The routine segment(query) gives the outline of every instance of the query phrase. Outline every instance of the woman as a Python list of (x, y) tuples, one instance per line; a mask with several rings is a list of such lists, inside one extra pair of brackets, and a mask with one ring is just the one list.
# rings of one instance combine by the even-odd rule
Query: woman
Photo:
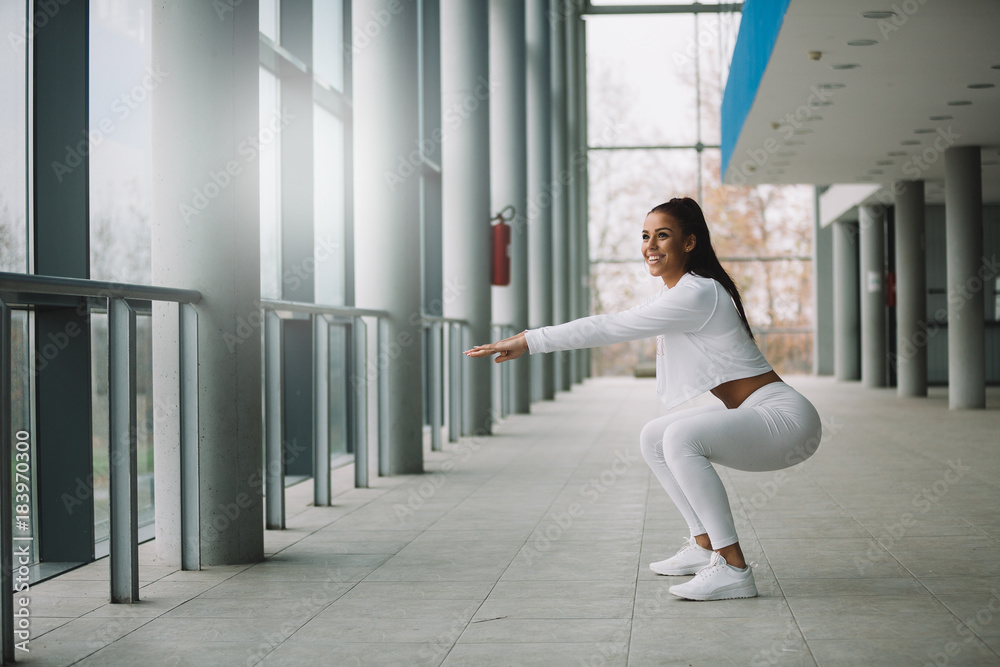
[(701, 207), (691, 198), (675, 198), (650, 210), (643, 225), (641, 252), (651, 275), (661, 278), (665, 288), (635, 307), (619, 313), (590, 316), (559, 325), (530, 330), (491, 344), (477, 346), (465, 352), (473, 358), (498, 354), (497, 363), (518, 358), (526, 351), (533, 354), (596, 346), (657, 336), (657, 393), (669, 409), (708, 390), (722, 403), (685, 409), (649, 421), (639, 436), (642, 454), (688, 524), (691, 536), (674, 556), (649, 565), (659, 575), (697, 575), (689, 581), (668, 588), (675, 596), (697, 600), (716, 600), (757, 596), (753, 575), (740, 547), (726, 491), (711, 462), (744, 471), (770, 471), (786, 468), (811, 456), (821, 439), (821, 422), (812, 404), (780, 379), (756, 347), (737, 287), (717, 259)]

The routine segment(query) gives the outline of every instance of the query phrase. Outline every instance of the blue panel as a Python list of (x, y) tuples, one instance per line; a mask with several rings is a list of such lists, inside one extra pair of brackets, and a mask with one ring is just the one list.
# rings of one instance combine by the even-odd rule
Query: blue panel
[(780, 30), (790, 0), (747, 0), (743, 5), (740, 29), (734, 51), (722, 104), (721, 125), (722, 175), (725, 173), (746, 118), (751, 108)]

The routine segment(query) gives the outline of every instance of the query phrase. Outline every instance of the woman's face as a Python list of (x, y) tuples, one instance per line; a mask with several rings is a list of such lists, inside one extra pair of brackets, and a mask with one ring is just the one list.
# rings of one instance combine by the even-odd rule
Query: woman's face
[(641, 252), (650, 274), (661, 278), (668, 287), (673, 287), (684, 273), (687, 259), (687, 254), (694, 246), (696, 238), (692, 235), (684, 237), (679, 223), (672, 216), (654, 211), (646, 217), (642, 233)]

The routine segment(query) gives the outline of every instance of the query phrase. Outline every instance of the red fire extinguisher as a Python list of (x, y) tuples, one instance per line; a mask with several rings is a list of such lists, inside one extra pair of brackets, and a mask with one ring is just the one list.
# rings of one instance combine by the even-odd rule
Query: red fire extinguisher
[(514, 206), (507, 206), (490, 220), (498, 222), (492, 226), (492, 250), (491, 285), (505, 286), (510, 284), (510, 263), (509, 248), (511, 240), (511, 228), (505, 221), (513, 218), (515, 214)]

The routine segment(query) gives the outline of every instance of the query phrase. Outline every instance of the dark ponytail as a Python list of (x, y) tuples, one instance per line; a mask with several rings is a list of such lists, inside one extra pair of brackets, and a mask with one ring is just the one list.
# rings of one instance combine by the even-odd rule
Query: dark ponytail
[(749, 336), (753, 341), (754, 337), (747, 319), (739, 292), (735, 283), (720, 263), (712, 246), (709, 232), (703, 212), (697, 202), (690, 198), (675, 198), (652, 209), (649, 213), (659, 213), (668, 215), (678, 222), (685, 237), (693, 234), (696, 238), (696, 243), (688, 258), (686, 270), (700, 276), (714, 279), (720, 283), (731, 297)]

